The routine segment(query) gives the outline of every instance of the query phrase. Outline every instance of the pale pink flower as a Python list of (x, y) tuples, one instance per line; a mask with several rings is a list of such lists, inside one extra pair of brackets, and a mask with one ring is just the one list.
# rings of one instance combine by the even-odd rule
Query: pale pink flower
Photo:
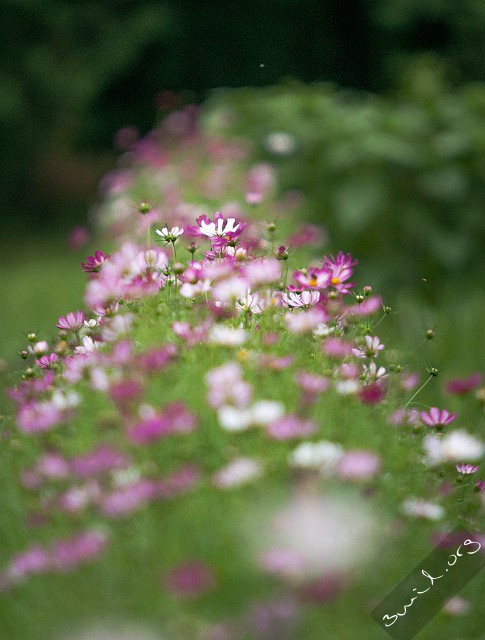
[(336, 337), (327, 337), (323, 343), (323, 349), (326, 354), (332, 357), (339, 358), (343, 358), (351, 354), (352, 348), (352, 343), (346, 341), (340, 338)]
[(242, 272), (251, 287), (258, 285), (275, 283), (279, 281), (281, 277), (281, 263), (279, 260), (271, 258), (263, 258), (249, 262), (242, 267)]
[(210, 590), (215, 587), (216, 582), (214, 574), (211, 568), (206, 564), (199, 561), (190, 561), (177, 566), (170, 571), (164, 579), (164, 588), (174, 596), (182, 598), (194, 598)]
[(429, 427), (433, 427), (440, 430), (454, 421), (456, 417), (456, 413), (451, 413), (444, 409), (441, 410), (436, 407), (432, 407), (428, 412), (421, 412), (420, 415), (422, 422)]
[(305, 437), (312, 434), (316, 428), (315, 422), (303, 419), (293, 414), (288, 414), (267, 425), (266, 429), (269, 436), (277, 440), (285, 440)]
[(84, 321), (86, 320), (86, 317), (82, 311), (77, 311), (75, 312), (70, 312), (63, 316), (59, 317), (58, 322), (56, 326), (60, 329), (71, 332), (76, 332), (80, 330), (84, 325)]
[(240, 457), (234, 459), (213, 475), (213, 482), (216, 487), (226, 489), (238, 487), (245, 484), (262, 475), (263, 471), (262, 465), (252, 458), (246, 457)]
[(208, 396), (208, 402), (212, 407), (217, 408), (227, 404), (230, 404), (240, 408), (244, 408), (248, 406), (251, 400), (252, 394), (252, 386), (242, 380), (242, 370), (240, 366), (237, 362), (230, 361), (225, 364), (209, 371), (204, 378), (209, 389)]
[(237, 300), (235, 305), (237, 310), (243, 312), (250, 312), (255, 314), (259, 314), (263, 312), (262, 301), (260, 295), (257, 293), (251, 294), (249, 290), (248, 290), (245, 295)]
[(478, 471), (479, 467), (468, 464), (461, 464), (459, 465), (455, 465), (455, 470), (462, 475), (470, 475), (475, 473)]
[(53, 353), (48, 355), (43, 356), (35, 360), (35, 362), (38, 367), (42, 369), (53, 369), (56, 365), (59, 360), (57, 354)]
[(324, 310), (320, 308), (312, 308), (310, 309), (304, 310), (297, 312), (289, 312), (285, 314), (284, 319), (289, 331), (296, 334), (311, 332), (325, 320), (328, 318)]
[(336, 468), (337, 475), (344, 479), (355, 480), (367, 480), (378, 474), (381, 464), (380, 457), (375, 453), (365, 450), (353, 450), (345, 453), (339, 461)]
[(461, 395), (466, 393), (476, 388), (481, 384), (482, 380), (482, 373), (476, 372), (465, 378), (458, 378), (450, 380), (445, 383), (445, 391), (450, 394), (455, 395)]
[(365, 335), (365, 345), (362, 347), (352, 349), (352, 353), (359, 358), (376, 358), (380, 350), (384, 349), (384, 345), (382, 344), (377, 336), (371, 337), (373, 336)]

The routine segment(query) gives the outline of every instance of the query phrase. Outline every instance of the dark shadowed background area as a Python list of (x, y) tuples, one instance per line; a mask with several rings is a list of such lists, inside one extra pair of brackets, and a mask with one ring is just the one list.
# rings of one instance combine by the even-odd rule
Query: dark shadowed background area
[(468, 0), (458, 3), (435, 0), (353, 0), (343, 3), (336, 0), (268, 0), (260, 3), (243, 0), (229, 7), (216, 1), (176, 0), (145, 1), (113, 0), (102, 2), (47, 0), (4, 0), (0, 28), (0, 125), (4, 151), (1, 155), (1, 184), (2, 236), (6, 233), (64, 233), (71, 225), (84, 219), (99, 178), (114, 162), (113, 136), (119, 128), (130, 123), (145, 133), (167, 107), (164, 90), (178, 91), (181, 102), (203, 100), (214, 87), (268, 86), (290, 76), (304, 82), (329, 81), (358, 90), (385, 92), (396, 85), (409, 61), (426, 52), (433, 52), (446, 61), (452, 82), (484, 80), (485, 4)]

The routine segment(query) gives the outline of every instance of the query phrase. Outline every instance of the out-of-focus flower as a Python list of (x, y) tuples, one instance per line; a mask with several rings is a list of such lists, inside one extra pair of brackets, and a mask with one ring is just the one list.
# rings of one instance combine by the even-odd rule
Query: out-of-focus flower
[(421, 500), (413, 499), (408, 499), (402, 503), (402, 511), (407, 515), (413, 517), (421, 518), (433, 521), (441, 520), (445, 514), (444, 508), (440, 505)]
[(458, 378), (447, 381), (444, 386), (446, 392), (452, 395), (462, 395), (467, 393), (470, 391), (475, 389), (480, 386), (483, 378), (481, 373), (476, 372), (465, 378)]
[(318, 470), (324, 475), (332, 474), (335, 470), (344, 453), (342, 446), (332, 442), (322, 440), (316, 443), (306, 442), (302, 443), (290, 454), (288, 459), (291, 466)]
[(436, 407), (432, 407), (428, 412), (421, 412), (420, 415), (421, 421), (427, 426), (436, 428), (437, 430), (441, 430), (456, 419), (456, 413), (451, 413), (444, 409), (441, 410)]
[(323, 496), (302, 492), (276, 510), (272, 507), (270, 513), (253, 514), (249, 522), (250, 542), (254, 548), (257, 556), (273, 573), (278, 564), (281, 575), (287, 573), (293, 581), (297, 576), (300, 580), (319, 578), (323, 575), (357, 568), (362, 562), (369, 559), (377, 544), (378, 523), (374, 513), (363, 501), (349, 494), (327, 493)]
[(482, 442), (464, 430), (457, 430), (442, 437), (434, 435), (428, 435), (424, 440), (424, 446), (427, 456), (427, 461), (429, 466), (434, 466), (444, 462), (457, 462), (471, 460), (478, 460), (485, 454), (485, 447)]
[(459, 474), (464, 475), (470, 475), (475, 473), (478, 471), (479, 467), (468, 464), (462, 464), (458, 465), (455, 465), (455, 468)]
[(342, 456), (337, 464), (336, 471), (337, 475), (345, 479), (361, 481), (371, 479), (379, 472), (381, 464), (381, 460), (379, 456), (371, 451), (363, 450), (352, 450), (347, 452)]
[(245, 330), (238, 328), (234, 328), (221, 325), (213, 325), (209, 332), (208, 339), (210, 343), (230, 347), (242, 345), (248, 339), (248, 334)]
[(287, 307), (292, 308), (302, 308), (308, 307), (315, 304), (319, 301), (320, 297), (320, 292), (308, 290), (305, 290), (300, 293), (292, 292), (284, 293), (282, 297), (283, 302)]
[(216, 583), (215, 576), (211, 568), (205, 563), (198, 561), (189, 561), (174, 568), (166, 575), (163, 581), (164, 587), (171, 595), (182, 598), (192, 598), (197, 597), (210, 590), (214, 587)]
[(261, 476), (263, 472), (262, 466), (255, 459), (246, 457), (240, 457), (233, 460), (217, 472), (213, 477), (213, 484), (219, 488), (236, 488), (252, 480)]
[(284, 440), (304, 437), (310, 435), (315, 431), (316, 427), (315, 423), (310, 420), (306, 420), (292, 414), (288, 414), (270, 423), (266, 428), (268, 435), (277, 440)]

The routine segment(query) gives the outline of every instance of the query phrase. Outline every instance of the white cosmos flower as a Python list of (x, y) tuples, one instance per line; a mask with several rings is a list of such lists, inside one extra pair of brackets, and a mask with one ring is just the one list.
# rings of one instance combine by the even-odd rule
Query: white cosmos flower
[(317, 469), (323, 473), (327, 474), (334, 470), (337, 464), (344, 454), (343, 448), (338, 444), (328, 441), (320, 441), (316, 443), (306, 442), (302, 443), (290, 454), (288, 459), (291, 466), (304, 468)]
[(211, 327), (209, 334), (209, 342), (225, 346), (240, 346), (247, 340), (248, 334), (245, 330), (237, 328), (228, 327), (220, 325), (215, 325)]
[(154, 231), (160, 236), (167, 242), (175, 242), (177, 238), (181, 236), (184, 232), (184, 229), (177, 226), (173, 226), (170, 230), (166, 227), (163, 227), (161, 230), (157, 229)]
[(217, 414), (219, 423), (222, 428), (228, 431), (243, 431), (249, 428), (252, 424), (252, 412), (248, 409), (236, 408), (228, 405), (224, 405), (218, 409)]
[(263, 400), (261, 401), (255, 402), (251, 408), (252, 420), (254, 424), (263, 426), (274, 422), (285, 414), (285, 406), (281, 402), (273, 401)]
[(427, 456), (427, 461), (429, 466), (434, 466), (444, 462), (457, 462), (464, 461), (468, 462), (478, 460), (485, 454), (485, 447), (483, 443), (463, 429), (452, 432), (442, 437), (434, 435), (428, 435), (424, 441), (424, 446)]
[(206, 223), (205, 221), (200, 221), (199, 225), (201, 233), (205, 235), (210, 238), (215, 237), (223, 237), (231, 232), (235, 232), (239, 228), (239, 224), (235, 224), (236, 221), (235, 218), (228, 218), (226, 222), (222, 217), (215, 222)]
[(445, 514), (444, 508), (440, 505), (427, 502), (423, 500), (410, 499), (403, 502), (401, 507), (403, 512), (404, 513), (409, 516), (422, 518), (434, 521), (442, 519)]
[(246, 457), (239, 457), (230, 462), (213, 476), (213, 483), (220, 488), (234, 488), (242, 485), (261, 475), (263, 471), (261, 464), (252, 458)]

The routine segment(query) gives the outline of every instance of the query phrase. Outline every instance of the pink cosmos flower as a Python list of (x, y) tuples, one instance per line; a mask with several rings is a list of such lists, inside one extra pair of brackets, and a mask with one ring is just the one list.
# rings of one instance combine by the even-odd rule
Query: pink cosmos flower
[(305, 289), (325, 289), (330, 283), (331, 275), (329, 271), (323, 268), (310, 268), (306, 274), (300, 271), (296, 271), (293, 276), (299, 286)]
[(415, 425), (419, 419), (419, 412), (415, 409), (408, 409), (400, 408), (393, 412), (389, 417), (387, 421), (389, 424), (394, 425), (401, 426), (406, 424), (409, 425)]
[(383, 344), (382, 344), (377, 336), (371, 337), (373, 336), (365, 335), (365, 345), (362, 347), (352, 349), (352, 353), (359, 358), (374, 358), (378, 356), (379, 351), (385, 348)]
[(329, 379), (322, 376), (309, 373), (305, 371), (298, 371), (294, 377), (295, 381), (302, 390), (307, 394), (312, 396), (327, 391), (330, 385)]
[(190, 561), (179, 565), (171, 570), (166, 576), (163, 583), (166, 590), (170, 592), (173, 596), (184, 598), (194, 598), (215, 587), (215, 577), (211, 568), (206, 564), (199, 561)]
[(239, 408), (244, 408), (248, 406), (251, 401), (252, 395), (252, 386), (242, 380), (242, 370), (240, 366), (237, 362), (228, 362), (226, 364), (211, 370), (206, 374), (205, 379), (207, 385), (209, 389), (208, 394), (208, 402), (212, 407), (217, 409), (227, 404), (233, 405)]
[(73, 473), (82, 478), (87, 478), (105, 474), (114, 470), (126, 467), (130, 464), (131, 460), (127, 455), (105, 444), (101, 444), (93, 450), (75, 457), (70, 461), (70, 467)]
[(99, 272), (102, 266), (111, 256), (106, 254), (99, 250), (95, 252), (94, 256), (88, 256), (85, 263), (81, 263), (82, 271), (88, 273), (94, 273)]
[(43, 356), (40, 358), (36, 359), (35, 363), (39, 368), (46, 369), (51, 369), (55, 368), (55, 366), (59, 359), (57, 354), (53, 353), (48, 355)]
[(336, 337), (330, 337), (325, 339), (323, 343), (323, 349), (326, 354), (332, 357), (339, 358), (343, 358), (351, 354), (352, 348), (352, 343), (346, 341), (340, 338)]
[(69, 461), (59, 454), (54, 452), (47, 452), (38, 460), (35, 466), (35, 472), (38, 474), (51, 479), (63, 479), (67, 478), (70, 472), (70, 468)]
[(365, 450), (353, 450), (345, 453), (337, 464), (336, 473), (342, 478), (353, 480), (368, 480), (378, 473), (381, 463), (380, 457), (375, 453)]
[(86, 317), (82, 311), (78, 311), (74, 312), (70, 312), (65, 316), (59, 317), (57, 325), (56, 325), (59, 329), (70, 332), (77, 332), (83, 327)]
[(456, 468), (457, 472), (463, 475), (470, 475), (475, 473), (478, 471), (479, 467), (468, 464), (458, 464), (460, 465), (455, 465), (455, 470)]
[(275, 178), (273, 167), (266, 163), (261, 163), (252, 168), (249, 172), (246, 179), (246, 202), (249, 204), (258, 204), (262, 202), (265, 196), (274, 184)]
[(281, 262), (275, 258), (264, 258), (249, 262), (242, 267), (242, 272), (248, 283), (252, 287), (263, 284), (270, 284), (279, 281), (281, 277)]
[(327, 235), (320, 226), (306, 224), (301, 226), (300, 230), (288, 238), (288, 244), (292, 247), (299, 247), (311, 245), (321, 245), (327, 242)]
[(26, 433), (37, 433), (48, 430), (60, 423), (66, 418), (66, 413), (50, 401), (33, 402), (33, 401), (21, 406), (17, 413), (17, 425), (20, 430)]
[(377, 404), (382, 401), (386, 393), (386, 389), (384, 385), (378, 382), (373, 382), (362, 387), (359, 393), (359, 397), (360, 401), (364, 404)]
[(72, 251), (76, 251), (86, 245), (90, 239), (88, 229), (84, 226), (79, 225), (72, 228), (69, 233), (68, 240), (68, 246)]
[(328, 319), (326, 312), (321, 308), (314, 307), (309, 309), (297, 312), (290, 312), (284, 315), (285, 322), (289, 331), (296, 334), (310, 332), (314, 330), (323, 322)]
[(138, 355), (136, 359), (138, 367), (143, 371), (148, 373), (152, 373), (163, 370), (169, 363), (173, 361), (177, 353), (177, 349), (175, 345), (169, 343), (163, 347), (150, 350), (144, 353)]
[(365, 299), (359, 304), (352, 305), (348, 307), (345, 311), (345, 315), (351, 314), (363, 317), (370, 315), (372, 315), (382, 308), (382, 300), (380, 296), (372, 296)]
[(485, 494), (485, 481), (480, 479), (479, 478), (476, 482), (475, 486), (477, 491), (484, 492)]
[(93, 530), (88, 530), (78, 534), (71, 538), (58, 540), (53, 543), (50, 553), (52, 570), (61, 571), (69, 571), (81, 564), (88, 562), (96, 558), (103, 552), (107, 545), (108, 539), (106, 534), (102, 532)]
[(357, 264), (357, 260), (353, 260), (351, 254), (344, 254), (343, 252), (339, 252), (336, 258), (332, 256), (329, 258), (325, 256), (324, 267), (330, 274), (330, 285), (336, 289), (339, 293), (346, 294), (350, 293), (350, 290), (355, 284), (346, 282), (351, 276), (353, 272), (353, 267)]
[(89, 505), (97, 503), (101, 496), (101, 486), (95, 481), (91, 481), (80, 486), (71, 486), (59, 496), (58, 503), (59, 508), (70, 514), (76, 515), (82, 513)]
[(450, 380), (445, 383), (445, 391), (450, 394), (455, 395), (459, 395), (464, 394), (476, 388), (481, 385), (482, 379), (482, 373), (476, 372), (465, 378), (458, 378)]
[(199, 470), (195, 465), (185, 464), (167, 476), (156, 482), (156, 494), (158, 498), (165, 499), (170, 499), (182, 494), (195, 486), (199, 482), (201, 474)]
[(441, 430), (455, 420), (456, 416), (456, 413), (451, 413), (445, 409), (441, 410), (436, 407), (432, 407), (428, 412), (421, 412), (420, 415), (421, 421), (426, 425), (430, 427), (435, 427), (436, 429)]
[(154, 416), (146, 418), (134, 426), (128, 429), (127, 434), (130, 441), (134, 444), (146, 444), (165, 436), (175, 433), (181, 434), (188, 433), (194, 430), (196, 426), (196, 418), (194, 414), (188, 411), (182, 402), (175, 402), (166, 406), (165, 411)]
[(122, 517), (130, 514), (142, 508), (156, 496), (157, 492), (157, 486), (155, 481), (144, 479), (140, 479), (115, 489), (101, 497), (99, 501), (99, 507), (103, 515), (114, 518)]
[(18, 581), (32, 574), (44, 573), (50, 569), (50, 557), (47, 549), (38, 544), (33, 544), (32, 546), (15, 556), (11, 561), (6, 572), (13, 581)]
[(316, 427), (315, 423), (309, 420), (304, 420), (293, 414), (288, 414), (267, 425), (266, 429), (269, 436), (277, 440), (285, 440), (305, 437), (312, 434), (315, 431)]

